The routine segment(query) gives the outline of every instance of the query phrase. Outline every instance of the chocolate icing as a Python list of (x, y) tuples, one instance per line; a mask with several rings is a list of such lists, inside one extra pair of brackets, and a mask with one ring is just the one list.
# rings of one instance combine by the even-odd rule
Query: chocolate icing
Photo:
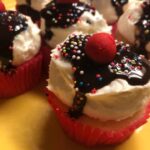
[(31, 0), (26, 0), (27, 4), (31, 6)]
[(128, 3), (128, 0), (111, 0), (112, 4), (115, 8), (117, 15), (120, 16), (123, 14), (123, 6)]
[(95, 14), (95, 10), (94, 8), (89, 6), (85, 4), (80, 2), (76, 3), (69, 3), (65, 4), (61, 3), (58, 3), (53, 0), (53, 1), (48, 4), (47, 5), (41, 12), (41, 16), (45, 19), (45, 30), (46, 28), (45, 34), (46, 32), (45, 38), (50, 40), (53, 35), (52, 30), (51, 32), (50, 28), (55, 27), (66, 28), (71, 26), (77, 22), (82, 14), (86, 11), (91, 12), (94, 16)]
[(32, 18), (33, 22), (39, 21), (40, 19), (40, 12), (36, 10), (31, 7), (31, 0), (26, 0), (26, 3), (28, 4), (24, 4), (18, 5), (16, 6), (17, 10), (25, 15), (30, 16)]
[[(126, 45), (122, 42), (116, 42), (117, 48), (117, 53), (114, 60), (108, 64), (102, 65), (96, 63), (89, 58), (86, 54), (84, 50), (85, 45), (88, 40), (89, 36), (79, 35), (74, 35), (76, 36), (71, 37), (62, 45), (61, 50), (61, 55), (68, 61), (72, 63), (73, 69), (74, 82), (75, 84), (74, 86), (76, 90), (76, 95), (73, 101), (73, 105), (71, 109), (70, 107), (69, 114), (72, 117), (77, 118), (81, 115), (87, 100), (85, 94), (91, 92), (91, 93), (95, 93), (97, 89), (99, 89), (107, 85), (116, 79), (120, 78), (125, 80), (131, 85), (142, 85), (146, 84), (149, 80), (150, 74), (150, 69), (149, 62), (143, 59), (143, 57), (133, 52), (129, 46), (130, 45)], [(82, 98), (82, 101), (80, 101), (80, 98)]]
[(0, 70), (6, 72), (11, 69), (15, 67), (11, 64), (13, 57), (13, 41), (15, 36), (26, 29), (28, 26), (26, 22), (27, 21), (25, 17), (23, 17), (20, 13), (13, 11), (6, 11), (4, 12), (0, 12), (0, 45)]
[(143, 54), (146, 56), (147, 56), (146, 51), (146, 46), (150, 40), (150, 1), (148, 2), (149, 1), (145, 1), (145, 3), (144, 1), (142, 6), (143, 10), (143, 13), (138, 23), (136, 24), (137, 28), (138, 31), (140, 31), (136, 33), (136, 43), (135, 47), (136, 47), (138, 53)]

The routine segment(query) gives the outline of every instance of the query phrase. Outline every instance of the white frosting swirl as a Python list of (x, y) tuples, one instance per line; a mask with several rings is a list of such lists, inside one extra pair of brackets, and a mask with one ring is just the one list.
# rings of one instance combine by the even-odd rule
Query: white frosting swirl
[[(120, 120), (125, 119), (133, 115), (146, 105), (150, 100), (150, 82), (143, 86), (135, 86), (129, 85), (127, 81), (122, 79), (116, 79), (109, 84), (104, 87), (100, 89), (94, 94), (88, 93), (86, 94), (87, 100), (87, 102), (84, 108), (83, 113), (91, 117), (105, 121), (108, 120), (115, 120), (119, 121)], [(52, 57), (49, 70), (48, 89), (58, 96), (58, 97), (62, 102), (63, 103), (68, 106), (72, 106), (74, 96), (75, 96), (74, 82), (73, 79), (72, 67), (71, 63), (65, 60), (61, 57), (60, 52), (58, 49), (61, 45), (57, 45), (57, 47), (56, 48), (52, 50)], [(56, 56), (60, 56), (58, 58), (54, 57)]]
[[(71, 26), (65, 29), (56, 27), (58, 28), (53, 27), (47, 30), (51, 30), (53, 32), (53, 36), (52, 39), (46, 41), (51, 47), (55, 47), (55, 46), (63, 41), (67, 36), (73, 32), (78, 31), (78, 32), (81, 31), (84, 33), (91, 34), (91, 33), (100, 32), (104, 32), (111, 33), (111, 27), (107, 25), (107, 24), (104, 18), (96, 11), (95, 15), (87, 11), (86, 11), (81, 15), (82, 16), (78, 19), (81, 20)], [(45, 21), (43, 18), (41, 21), (41, 29), (43, 34), (45, 34)], [(88, 23), (87, 21), (88, 19)]]
[(13, 41), (13, 57), (12, 64), (16, 66), (20, 65), (34, 57), (39, 51), (41, 44), (40, 29), (36, 26), (38, 25), (34, 24), (30, 18), (30, 17), (23, 16), (27, 18), (27, 22), (28, 26), (27, 29), (16, 35)]
[[(44, 8), (46, 4), (47, 4), (52, 0), (31, 0), (31, 7), (35, 10), (40, 11), (42, 11), (40, 10)], [(18, 5), (27, 4), (28, 5), (26, 0), (16, 0)]]
[[(143, 13), (143, 10), (142, 5), (143, 1), (135, 1), (137, 2), (133, 3), (132, 4), (124, 13), (120, 18), (118, 22), (118, 30), (119, 34), (122, 34), (120, 35), (128, 41), (126, 42), (132, 43), (130, 44), (135, 44), (136, 40), (136, 32), (138, 32), (138, 26), (137, 28), (136, 24), (140, 19)], [(150, 42), (148, 42), (146, 46), (145, 45), (145, 49), (148, 51), (146, 52), (150, 52)]]

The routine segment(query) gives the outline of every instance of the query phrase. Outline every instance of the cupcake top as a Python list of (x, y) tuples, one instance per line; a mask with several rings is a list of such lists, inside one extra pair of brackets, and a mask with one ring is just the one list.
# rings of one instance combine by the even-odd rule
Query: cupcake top
[(118, 22), (118, 30), (120, 33), (125, 39), (136, 47), (138, 53), (146, 55), (149, 59), (150, 47), (150, 2), (149, 0), (146, 0), (142, 1), (138, 1), (132, 4), (129, 8), (120, 18)]
[(99, 32), (101, 31), (110, 33), (111, 29), (106, 23), (106, 22), (100, 14), (92, 7), (84, 3), (78, 2), (62, 3), (54, 0), (48, 4), (41, 12), (42, 19), (41, 24), (41, 28), (46, 41), (50, 46), (54, 47), (61, 42), (70, 34), (75, 31), (81, 31), (85, 33), (90, 33)]
[(6, 72), (20, 65), (29, 60), (36, 55), (39, 51), (41, 40), (40, 35), (40, 31), (36, 25), (34, 24), (33, 23), (30, 18), (23, 15), (15, 11), (2, 11), (4, 12), (0, 12), (0, 57), (0, 70)]
[(131, 2), (136, 1), (134, 0), (79, 0), (85, 2), (92, 5), (93, 6), (102, 14), (103, 14), (105, 19), (106, 19), (109, 24), (115, 23), (118, 19), (123, 13), (124, 11), (128, 6), (128, 4), (129, 6)]
[(26, 15), (30, 16), (33, 20), (34, 21), (36, 21), (40, 19), (40, 13), (41, 9), (43, 9), (47, 3), (48, 3), (52, 0), (17, 0), (17, 10)]
[[(56, 47), (52, 52), (52, 59), (50, 65), (50, 69), (48, 83), (48, 89), (58, 96), (63, 103), (70, 107), (69, 108), (68, 112), (71, 117), (76, 118), (80, 117), (84, 114), (96, 119), (105, 120), (121, 120), (129, 117), (133, 115), (141, 109), (146, 104), (149, 99), (150, 93), (150, 84), (149, 80), (150, 76), (150, 69), (149, 62), (139, 55), (133, 52), (130, 47), (122, 42), (115, 42), (109, 34), (103, 33), (96, 34), (92, 36), (79, 33), (74, 33), (67, 38), (64, 42)], [(140, 92), (140, 95), (136, 94)]]

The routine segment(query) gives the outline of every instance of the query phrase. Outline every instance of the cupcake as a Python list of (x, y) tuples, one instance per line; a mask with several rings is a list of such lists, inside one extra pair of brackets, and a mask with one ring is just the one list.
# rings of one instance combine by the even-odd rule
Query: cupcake
[(15, 96), (25, 92), (33, 87), (39, 82), (41, 74), (42, 56), (41, 52), (40, 51), (41, 42), (40, 31), (38, 27), (32, 22), (30, 18), (23, 15), (15, 11), (4, 11), (0, 13), (0, 67), (0, 98), (3, 98)]
[[(92, 7), (83, 3), (77, 1), (79, 0), (68, 1), (70, 0), (61, 1), (63, 0), (52, 0), (41, 12), (41, 18), (42, 16), (41, 23), (41, 28), (43, 37), (48, 46), (54, 48), (56, 45), (65, 40), (66, 37), (70, 34), (75, 31), (81, 31), (85, 33), (89, 33), (101, 32), (101, 31), (109, 33), (111, 32), (111, 27), (108, 26), (104, 18)], [(46, 64), (50, 63), (47, 57), (48, 56), (49, 57), (50, 50), (45, 52), (44, 56), (46, 56), (44, 60), (48, 60)]]
[(88, 33), (101, 32), (101, 31), (109, 33), (111, 32), (111, 27), (109, 27), (103, 17), (92, 7), (84, 3), (78, 2), (68, 2), (64, 3), (58, 2), (53, 0), (53, 1), (48, 4), (41, 12), (42, 22), (41, 29), (46, 42), (49, 46), (54, 47), (61, 42), (65, 40), (66, 37), (70, 34), (75, 31), (81, 31), (85, 33)]
[(26, 15), (31, 17), (34, 22), (39, 22), (40, 20), (40, 13), (41, 9), (43, 9), (47, 3), (48, 3), (52, 0), (17, 0), (17, 4), (16, 7), (18, 11)]
[(116, 144), (121, 142), (128, 138), (133, 132), (137, 128), (144, 124), (149, 116), (150, 108), (150, 81), (149, 83), (150, 75), (150, 69), (149, 62), (143, 57), (135, 53), (131, 50), (130, 46), (121, 42), (114, 41), (113, 37), (109, 34), (105, 33), (99, 33), (92, 35), (88, 35), (81, 33), (73, 33), (62, 43), (52, 50), (48, 83), (47, 90), (48, 99), (61, 125), (67, 134), (74, 140), (87, 146), (93, 146), (101, 144)]
[(134, 1), (137, 1), (135, 0), (79, 0), (85, 2), (92, 5), (93, 6), (102, 14), (109, 24), (114, 24), (122, 14), (127, 7)]
[(137, 52), (144, 55), (150, 59), (150, 2), (149, 0), (146, 0), (142, 1), (138, 1), (134, 3), (130, 6), (128, 10), (126, 10), (122, 16), (120, 18), (118, 22), (117, 29), (118, 27), (117, 35), (119, 39), (123, 39), (128, 43), (132, 44), (136, 49)]

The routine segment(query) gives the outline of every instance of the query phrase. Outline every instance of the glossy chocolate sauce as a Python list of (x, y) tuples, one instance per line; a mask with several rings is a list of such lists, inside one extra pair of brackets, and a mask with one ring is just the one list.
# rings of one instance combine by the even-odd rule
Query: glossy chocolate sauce
[(27, 21), (26, 18), (22, 16), (22, 15), (17, 12), (13, 11), (6, 11), (4, 12), (0, 12), (0, 71), (2, 71), (6, 72), (12, 68), (13, 68), (12, 64), (11, 64), (13, 57), (13, 41), (15, 36), (26, 29), (28, 26), (26, 22)]
[(149, 41), (150, 43), (150, 1), (148, 2), (149, 1), (145, 2), (147, 1), (143, 2), (142, 9), (143, 7), (143, 13), (139, 21), (136, 25), (138, 27), (138, 31), (140, 32), (137, 32), (136, 37), (136, 46), (138, 53), (143, 54), (146, 56), (147, 55), (146, 52), (146, 46), (148, 43)]
[(72, 69), (73, 71), (76, 94), (74, 98), (72, 107), (69, 111), (69, 115), (74, 118), (79, 118), (82, 113), (87, 100), (85, 94), (88, 93), (96, 93), (96, 90), (101, 88), (107, 85), (111, 82), (118, 78), (126, 80), (130, 85), (142, 85), (146, 84), (149, 80), (150, 74), (150, 69), (149, 62), (144, 60), (143, 60), (142, 56), (140, 56), (132, 51), (130, 47), (121, 42), (116, 42), (117, 48), (117, 53), (114, 60), (108, 64), (102, 65), (96, 63), (91, 60), (86, 54), (84, 50), (85, 45), (88, 40), (89, 36), (80, 35), (76, 35), (74, 36), (69, 38), (62, 46), (61, 51), (61, 55), (67, 60), (72, 63), (73, 68)]
[(123, 6), (128, 3), (128, 0), (111, 0), (112, 4), (115, 8), (117, 15), (120, 16), (123, 14)]
[(16, 6), (17, 10), (25, 15), (30, 16), (32, 18), (33, 22), (39, 21), (40, 19), (40, 12), (36, 10), (31, 7), (31, 0), (26, 0), (26, 2), (27, 4), (18, 5)]
[(46, 28), (45, 34), (46, 32), (45, 38), (49, 40), (52, 38), (53, 34), (50, 28), (55, 27), (55, 28), (59, 27), (60, 28), (65, 28), (69, 27), (74, 24), (78, 21), (79, 21), (81, 15), (86, 11), (91, 12), (91, 14), (95, 15), (95, 9), (85, 4), (80, 2), (76, 3), (69, 3), (65, 4), (61, 3), (58, 3), (53, 0), (53, 1), (48, 4), (41, 12), (41, 16), (45, 19), (45, 30)]

